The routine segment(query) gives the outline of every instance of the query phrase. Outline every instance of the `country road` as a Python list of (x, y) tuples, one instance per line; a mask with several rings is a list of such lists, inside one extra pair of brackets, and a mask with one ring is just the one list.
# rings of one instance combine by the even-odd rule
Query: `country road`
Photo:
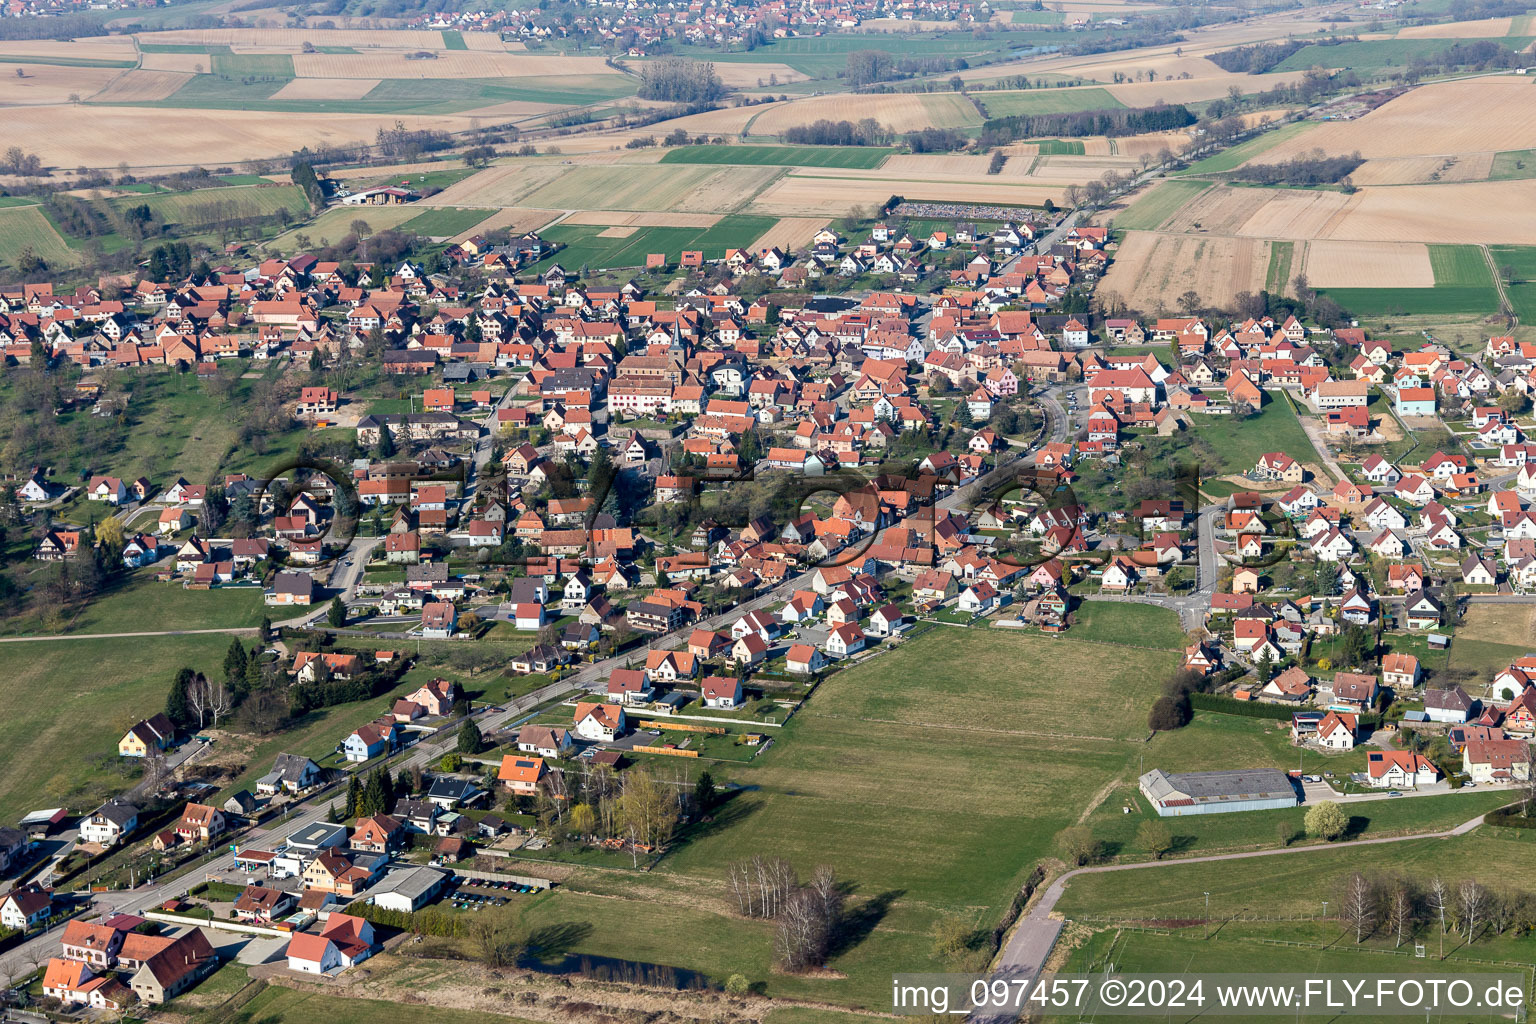
[[(1289, 847), (1227, 854), (1217, 854), (1157, 861), (1083, 867), (1068, 871), (1053, 880), (1028, 913), (1021, 918), (1010, 935), (993, 969), (995, 973), (1034, 977), (1042, 970), (1065, 923), (1064, 919), (1052, 916), (1054, 909), (1071, 881), (1082, 876), (1123, 871), (1152, 870), (1174, 866), (1211, 863), (1279, 856), (1300, 855), (1360, 847), (1466, 835), (1483, 822), (1483, 815), (1479, 815), (1448, 830), (1410, 835), (1357, 840), (1345, 843)], [(978, 1023), (985, 1020), (999, 1021), (1006, 1019), (994, 1016), (972, 1018)]]

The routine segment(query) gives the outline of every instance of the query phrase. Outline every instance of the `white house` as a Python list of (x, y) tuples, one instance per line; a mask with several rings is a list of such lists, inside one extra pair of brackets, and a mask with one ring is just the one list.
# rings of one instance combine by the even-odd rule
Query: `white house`
[(709, 676), (704, 679), (702, 685), (702, 697), (705, 707), (730, 710), (740, 707), (743, 702), (743, 692), (739, 679), (717, 676)]
[(1433, 764), (1419, 754), (1409, 751), (1382, 750), (1368, 752), (1368, 784), (1374, 788), (1397, 789), (1411, 789), (1431, 784), (1437, 779), (1438, 773)]
[(865, 649), (868, 639), (857, 624), (847, 623), (833, 629), (828, 636), (825, 644), (827, 652), (834, 657), (841, 658), (853, 655)]
[(1325, 749), (1344, 751), (1353, 749), (1356, 740), (1357, 718), (1353, 714), (1330, 711), (1319, 723), (1316, 735), (1316, 742)]

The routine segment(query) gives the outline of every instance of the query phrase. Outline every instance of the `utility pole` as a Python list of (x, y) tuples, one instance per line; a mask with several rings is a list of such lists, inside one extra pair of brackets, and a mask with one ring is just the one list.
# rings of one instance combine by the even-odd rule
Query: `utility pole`
[(1210, 934), (1209, 923), (1209, 899), (1210, 895), (1209, 891), (1204, 891), (1205, 903), (1205, 938), (1208, 940)]

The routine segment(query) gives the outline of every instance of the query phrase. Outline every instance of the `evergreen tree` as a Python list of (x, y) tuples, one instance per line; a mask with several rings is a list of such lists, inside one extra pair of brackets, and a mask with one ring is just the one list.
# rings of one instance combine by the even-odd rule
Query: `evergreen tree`
[(190, 668), (182, 668), (175, 677), (167, 701), (165, 713), (168, 719), (179, 729), (189, 728), (195, 720), (188, 697), (188, 691), (195, 678), (195, 672)]
[(396, 450), (391, 431), (386, 427), (381, 427), (378, 439), (374, 446), (373, 454), (376, 461), (382, 461), (391, 458), (396, 454)]
[(345, 819), (350, 820), (359, 816), (361, 807), (364, 800), (364, 790), (358, 776), (354, 774), (350, 777), (347, 791), (345, 809)]
[(328, 609), (327, 618), (329, 625), (334, 628), (339, 628), (345, 625), (347, 617), (346, 606), (339, 595), (334, 597)]
[(700, 811), (706, 813), (713, 807), (718, 798), (717, 790), (711, 774), (706, 769), (697, 779), (694, 792), (695, 803)]
[(388, 813), (399, 794), (389, 768), (385, 766), (379, 769), (381, 781), (381, 790), (384, 800), (379, 813)]
[(248, 659), (244, 676), (243, 692), (248, 694), (260, 688), (265, 680), (260, 662), (254, 656)]
[(379, 769), (371, 773), (363, 790), (363, 794), (359, 811), (359, 816), (369, 816), (384, 812), (388, 799), (388, 792), (384, 787), (383, 778)]
[(456, 749), (460, 754), (477, 754), (482, 750), (483, 738), (477, 724), (472, 720), (466, 722), (459, 731)]
[(248, 659), (244, 648), (239, 639), (232, 639), (224, 660), (224, 668), (226, 680), (232, 681), (243, 678), (247, 669)]
[(337, 805), (334, 801), (328, 806), (327, 817), (328, 822), (332, 824), (338, 824), (343, 820)]

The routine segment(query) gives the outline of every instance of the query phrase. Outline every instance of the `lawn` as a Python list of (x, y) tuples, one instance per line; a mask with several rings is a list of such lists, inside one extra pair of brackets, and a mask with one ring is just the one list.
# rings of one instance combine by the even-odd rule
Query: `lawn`
[[(1261, 411), (1256, 415), (1240, 420), (1227, 416), (1190, 415), (1190, 429), (1183, 436), (1199, 437), (1209, 442), (1220, 456), (1222, 474), (1244, 473), (1253, 469), (1262, 453), (1282, 451), (1303, 462), (1315, 462), (1316, 454), (1299, 421), (1284, 397), (1268, 393)], [(1176, 437), (1173, 442), (1176, 452), (1178, 442)]]
[[(177, 583), (161, 583), (153, 580), (154, 566), (123, 576), (117, 584), (92, 600), (68, 626), (66, 634), (85, 634), (180, 629), (200, 629), (257, 626), (265, 612), (262, 589), (258, 586), (196, 590), (186, 589)], [(0, 635), (38, 635), (47, 634), (36, 614), (0, 619)]]
[(1070, 637), (1075, 640), (1159, 648), (1173, 650), (1183, 648), (1184, 636), (1176, 612), (1156, 606), (1128, 602), (1086, 601), (1074, 610)]
[(456, 235), (471, 228), (493, 214), (494, 210), (467, 208), (443, 208), (426, 210), (401, 225), (402, 230), (432, 237), (446, 237)]
[(92, 810), (97, 803), (133, 783), (116, 771), (116, 742), (138, 720), (163, 710), (170, 682), (178, 669), (188, 666), (211, 676), (219, 671), (231, 637), (216, 635), (143, 637), (132, 640), (45, 640), (0, 645), (0, 692), (9, 710), (0, 727), (0, 821), (11, 822), (38, 806), (66, 806), (77, 814)]
[(649, 253), (663, 253), (674, 266), (684, 250), (703, 250), (706, 259), (722, 259), (725, 249), (748, 247), (776, 223), (775, 218), (752, 215), (723, 216), (713, 227), (643, 227), (621, 237), (603, 236), (610, 229), (595, 225), (555, 225), (541, 232), (546, 241), (563, 243), (566, 247), (539, 266), (545, 266), (556, 262), (573, 269), (585, 266), (594, 269), (642, 267)]
[(1207, 181), (1166, 180), (1156, 185), (1125, 210), (1115, 215), (1112, 223), (1114, 228), (1121, 230), (1150, 230), (1158, 227), (1189, 200), (1210, 187)]
[(146, 205), (170, 222), (185, 226), (196, 227), (205, 222), (235, 216), (251, 216), (268, 215), (284, 208), (297, 217), (307, 212), (309, 203), (297, 185), (269, 183), (261, 186), (236, 185), (178, 192), (167, 192), (109, 201), (119, 207)]
[(1185, 175), (1216, 174), (1232, 171), (1250, 159), (1315, 126), (1315, 122), (1298, 121), (1285, 124), (1264, 132), (1239, 144), (1196, 162), (1180, 173)]
[(0, 252), (5, 253), (5, 261), (13, 264), (24, 249), (29, 249), (51, 267), (61, 268), (75, 265), (79, 260), (79, 256), (44, 214), (40, 206), (33, 205), (0, 207)]
[(894, 150), (889, 148), (852, 146), (730, 145), (692, 145), (669, 149), (660, 163), (796, 166), (812, 166), (869, 169), (878, 167)]
[(1103, 87), (1086, 87), (1066, 89), (1036, 89), (1017, 91), (978, 91), (971, 94), (985, 108), (988, 119), (1022, 115), (1032, 115), (1120, 109), (1125, 106)]
[(443, 40), (445, 49), (450, 50), (467, 50), (468, 48), (461, 31), (453, 30), (446, 30), (441, 33)]

